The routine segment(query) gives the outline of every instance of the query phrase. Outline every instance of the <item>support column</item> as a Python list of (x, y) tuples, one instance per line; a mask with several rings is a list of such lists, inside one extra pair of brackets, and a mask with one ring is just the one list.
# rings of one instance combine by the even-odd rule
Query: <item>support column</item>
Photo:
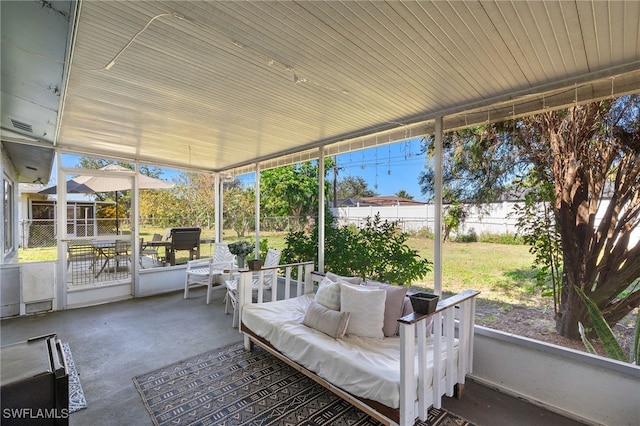
[(137, 161), (135, 164), (135, 174), (132, 180), (132, 195), (133, 199), (131, 213), (133, 220), (131, 221), (132, 225), (131, 233), (132, 237), (131, 245), (132, 249), (131, 256), (132, 260), (131, 264), (133, 270), (132, 279), (132, 292), (134, 297), (140, 296), (140, 270), (141, 268), (139, 230), (140, 202), (139, 182), (140, 178), (140, 166)]
[(435, 121), (435, 134), (434, 142), (435, 146), (434, 157), (435, 179), (434, 184), (434, 243), (434, 293), (438, 295), (442, 294), (442, 208), (443, 204), (442, 200), (443, 188), (443, 169), (442, 165), (443, 157), (443, 116), (438, 116)]
[(215, 232), (215, 242), (218, 243), (222, 241), (223, 235), (223, 201), (222, 203), (223, 195), (223, 185), (222, 181), (220, 177), (220, 173), (215, 173), (214, 178), (215, 191), (214, 196), (214, 210)]
[(67, 308), (67, 254), (66, 249), (68, 244), (67, 240), (67, 225), (66, 227), (67, 217), (66, 207), (67, 199), (67, 188), (66, 183), (67, 175), (62, 166), (62, 153), (56, 150), (57, 182), (56, 211), (57, 216), (56, 220), (57, 238), (58, 279), (56, 293), (56, 305), (53, 310), (61, 310)]
[(254, 259), (260, 259), (260, 173), (261, 175), (260, 167), (260, 163), (256, 163), (254, 191), (255, 191), (255, 248)]
[(324, 155), (324, 146), (319, 146), (318, 163), (318, 182), (319, 188), (318, 205), (318, 272), (324, 272), (325, 233), (325, 197), (324, 190), (325, 178)]

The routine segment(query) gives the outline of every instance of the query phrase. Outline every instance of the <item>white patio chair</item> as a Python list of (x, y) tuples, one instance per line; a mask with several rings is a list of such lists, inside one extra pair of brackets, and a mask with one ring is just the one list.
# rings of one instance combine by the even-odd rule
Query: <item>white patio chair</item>
[(212, 257), (203, 259), (190, 260), (187, 264), (184, 298), (188, 298), (190, 287), (199, 286), (207, 286), (207, 296), (206, 303), (210, 303), (210, 293), (212, 288), (217, 287), (224, 288), (221, 283), (217, 281), (217, 277), (222, 275), (225, 270), (233, 269), (234, 265), (234, 257), (230, 252), (226, 243), (215, 243)]
[[(237, 304), (238, 277), (237, 276), (232, 279), (225, 281), (225, 286), (227, 290), (225, 298), (225, 314), (230, 313), (232, 307), (233, 309), (233, 328), (237, 327), (239, 323)], [(275, 267), (280, 264), (281, 252), (274, 249), (269, 249), (265, 258), (263, 268)], [(277, 279), (273, 270), (268, 271), (270, 272), (264, 274), (263, 283), (263, 290), (270, 290), (275, 283), (274, 278)], [(253, 299), (256, 299), (259, 291), (259, 272), (254, 272), (252, 282), (252, 291)]]

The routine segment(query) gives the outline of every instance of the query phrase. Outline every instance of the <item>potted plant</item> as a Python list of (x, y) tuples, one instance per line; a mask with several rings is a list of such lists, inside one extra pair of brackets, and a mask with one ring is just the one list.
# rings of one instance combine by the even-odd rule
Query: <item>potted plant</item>
[(237, 263), (239, 268), (244, 268), (244, 261), (246, 257), (253, 253), (254, 249), (254, 245), (249, 242), (250, 241), (241, 240), (229, 244), (228, 247), (231, 253), (237, 256)]
[(409, 295), (410, 300), (413, 308), (416, 313), (425, 315), (433, 312), (436, 310), (439, 299), (439, 296), (432, 294), (423, 292), (419, 292), (411, 295)]
[(248, 261), (248, 265), (250, 270), (257, 270), (261, 269), (262, 264), (262, 260), (260, 259), (251, 259), (249, 260)]

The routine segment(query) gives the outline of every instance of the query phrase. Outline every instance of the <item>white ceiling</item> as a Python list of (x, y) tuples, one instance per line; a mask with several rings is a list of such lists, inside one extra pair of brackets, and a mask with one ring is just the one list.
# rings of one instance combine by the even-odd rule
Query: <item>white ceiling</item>
[(286, 155), (308, 150), (289, 159), (314, 157), (320, 144), (335, 153), (431, 132), (434, 117), (445, 114), (445, 128), (495, 120), (603, 97), (640, 90), (640, 2), (408, 1), (367, 2), (345, 1), (134, 1), (114, 2), (82, 1), (79, 8), (56, 142), (64, 150), (125, 158), (180, 168), (220, 171), (264, 161), (265, 166), (286, 162)]

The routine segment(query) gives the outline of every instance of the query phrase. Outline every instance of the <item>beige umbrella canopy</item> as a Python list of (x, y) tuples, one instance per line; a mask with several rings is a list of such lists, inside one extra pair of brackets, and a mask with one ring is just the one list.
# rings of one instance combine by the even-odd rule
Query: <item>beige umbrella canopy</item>
[[(99, 170), (115, 172), (114, 175), (104, 176), (79, 176), (71, 180), (78, 184), (91, 188), (92, 192), (101, 192), (124, 191), (131, 189), (131, 181), (129, 176), (125, 176), (119, 177), (115, 175), (116, 173), (131, 172), (131, 170), (115, 164), (111, 164), (101, 168)], [(172, 188), (174, 184), (169, 182), (144, 175), (139, 175), (139, 189), (165, 189)]]
[[(79, 176), (73, 179), (67, 181), (67, 193), (88, 193), (115, 192), (116, 206), (116, 232), (118, 232), (118, 219), (117, 215), (118, 191), (126, 191), (132, 189), (130, 169), (114, 164), (110, 164), (98, 170), (113, 172), (107, 176)], [(173, 187), (174, 183), (169, 182), (144, 175), (139, 175), (139, 189), (168, 189)], [(57, 186), (53, 186), (40, 191), (40, 193), (49, 194), (53, 194), (57, 193)], [(127, 172), (127, 176), (117, 176), (117, 173)]]
[[(131, 183), (130, 176), (117, 176), (117, 173), (128, 172), (133, 172), (129, 169), (115, 164), (111, 164), (98, 169), (104, 171), (111, 171), (116, 173), (106, 176), (79, 176), (71, 180), (67, 181), (67, 193), (93, 193), (104, 192), (125, 191), (131, 189)], [(144, 175), (139, 175), (139, 189), (166, 189), (174, 187), (174, 183), (169, 182)], [(49, 194), (53, 194), (57, 193), (57, 186), (53, 186), (40, 191), (40, 193)]]

